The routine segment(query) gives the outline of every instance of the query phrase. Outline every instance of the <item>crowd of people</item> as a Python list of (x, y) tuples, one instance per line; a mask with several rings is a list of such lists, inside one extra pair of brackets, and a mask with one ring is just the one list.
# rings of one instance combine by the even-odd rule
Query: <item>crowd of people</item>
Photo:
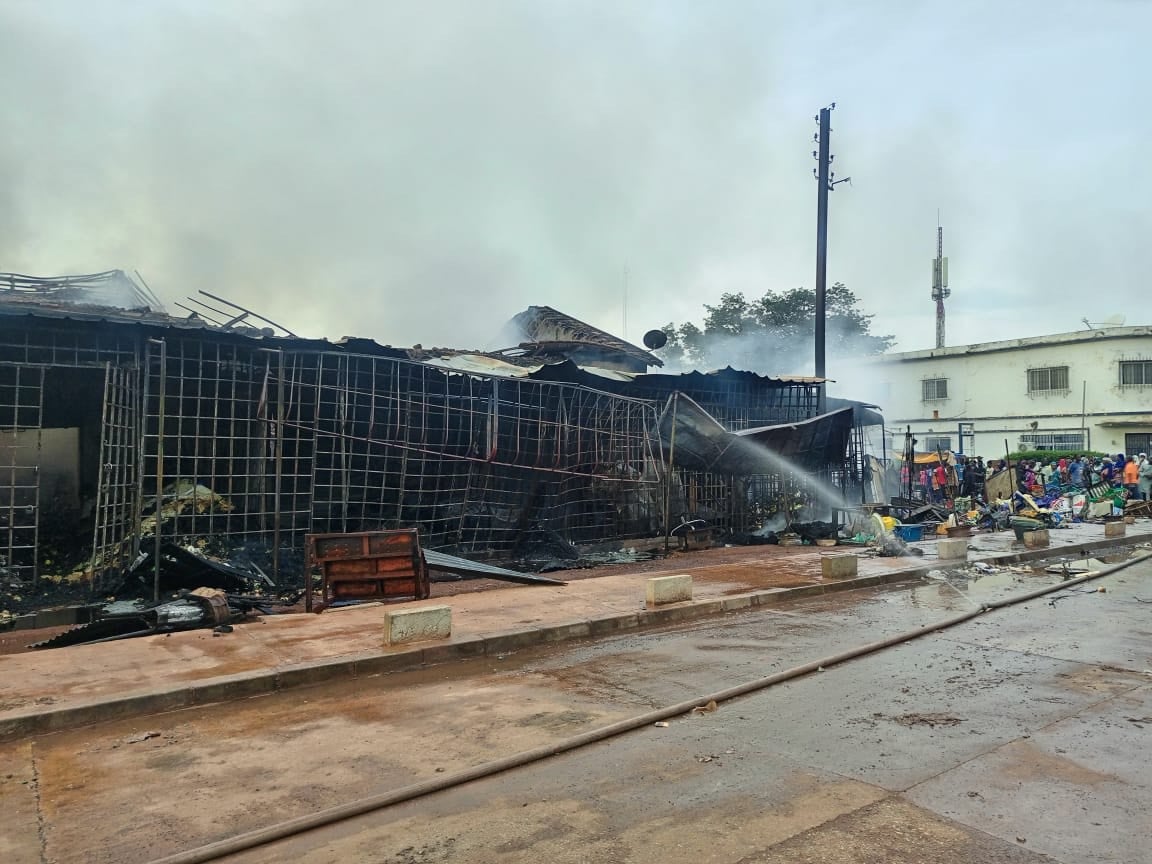
[[(920, 468), (911, 479), (923, 500), (942, 502), (956, 495), (975, 500), (984, 500), (986, 478), (1008, 468), (1016, 473), (1013, 478), (1016, 491), (1031, 495), (1038, 488), (1046, 492), (1072, 489), (1097, 490), (1101, 487), (1123, 487), (1129, 500), (1152, 500), (1152, 461), (1147, 454), (1121, 455), (1097, 457), (1087, 455), (1076, 455), (1070, 458), (1020, 460), (1010, 464), (1007, 460), (990, 460), (986, 466), (983, 457), (956, 456), (955, 465), (947, 465), (943, 462)], [(902, 479), (909, 480), (906, 472)]]
[[(1125, 488), (1129, 500), (1152, 500), (1152, 463), (1147, 454), (1126, 455), (1122, 453), (1113, 456), (1094, 457), (1089, 455), (1076, 455), (1071, 458), (1020, 460), (1011, 465), (1005, 459), (992, 462), (992, 473), (1010, 467), (1015, 473), (1014, 480), (1017, 491), (1027, 494), (1038, 488), (1048, 491), (1063, 489), (1098, 490), (1102, 488)], [(981, 459), (972, 460), (959, 457), (957, 469), (961, 495), (980, 498), (986, 470)], [(963, 477), (971, 477), (966, 484)]]
[(1125, 488), (1130, 500), (1152, 500), (1152, 462), (1145, 453), (1127, 456), (1121, 453), (1114, 456), (1097, 457), (1087, 456), (1075, 456), (1070, 459), (1062, 458), (1058, 460), (1022, 460), (1015, 466), (1017, 487), (1022, 490), (1029, 490), (1037, 485), (1046, 489), (1054, 486), (1084, 489), (1096, 489), (1100, 487)]

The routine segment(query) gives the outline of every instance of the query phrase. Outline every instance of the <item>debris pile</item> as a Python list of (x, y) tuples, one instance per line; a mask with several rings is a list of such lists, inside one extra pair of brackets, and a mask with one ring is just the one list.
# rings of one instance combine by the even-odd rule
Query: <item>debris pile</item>
[(105, 642), (193, 629), (211, 628), (220, 633), (231, 632), (231, 625), (253, 611), (271, 613), (271, 606), (286, 602), (275, 598), (258, 598), (230, 595), (220, 589), (199, 588), (179, 592), (177, 599), (149, 606), (139, 601), (106, 604), (101, 610), (99, 617), (89, 623), (80, 625), (30, 647), (39, 649)]

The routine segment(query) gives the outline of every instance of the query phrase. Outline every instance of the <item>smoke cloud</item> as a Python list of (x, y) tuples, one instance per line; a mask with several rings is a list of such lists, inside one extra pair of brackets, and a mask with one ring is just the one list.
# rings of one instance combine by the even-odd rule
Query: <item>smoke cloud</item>
[(901, 350), (930, 346), (934, 330), (929, 282), (937, 209), (942, 210), (953, 277), (948, 326), (952, 343), (1077, 329), (1080, 318), (1128, 313), (1129, 323), (1144, 323), (1142, 239), (1152, 226), (1145, 207), (1152, 176), (1138, 169), (1151, 120), (1132, 111), (1148, 82), (1142, 42), (1152, 11), (1135, 3), (867, 4), (859, 12), (800, 4), (523, 0), (366, 3), (352, 0), (157, 0), (152, 3), (0, 0), (0, 89), (8, 125), (0, 147), (0, 269), (41, 275), (138, 268), (168, 305), (203, 287), (255, 308), (306, 336), (362, 335), (397, 344), (495, 347), (503, 321), (530, 304), (548, 304), (616, 333), (622, 331), (625, 280), (629, 339), (669, 320), (697, 320), (724, 291), (756, 295), (812, 283), (814, 234), (813, 113), (833, 99), (835, 171), (854, 180), (833, 194), (829, 277), (854, 290), (878, 333), (896, 333)]

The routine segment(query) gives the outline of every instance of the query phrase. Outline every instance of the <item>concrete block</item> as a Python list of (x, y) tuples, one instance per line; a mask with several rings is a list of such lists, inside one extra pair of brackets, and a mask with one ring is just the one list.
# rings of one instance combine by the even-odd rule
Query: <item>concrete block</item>
[(835, 554), (823, 554), (821, 558), (821, 571), (824, 579), (837, 580), (855, 578), (858, 574), (858, 559), (855, 555)]
[(1123, 537), (1126, 533), (1126, 525), (1124, 521), (1114, 521), (1105, 523), (1104, 537)]
[(691, 575), (683, 574), (670, 576), (647, 579), (646, 597), (648, 605), (658, 605), (692, 600), (692, 579)]
[(386, 611), (384, 618), (384, 636), (383, 641), (385, 646), (451, 638), (451, 607), (446, 606), (426, 606)]
[(968, 556), (968, 540), (964, 538), (948, 538), (944, 539), (940, 539), (937, 543), (938, 558), (942, 560), (953, 560), (966, 561)]
[(1050, 542), (1049, 530), (1045, 529), (1029, 531), (1023, 532), (1023, 541), (1025, 546), (1029, 548), (1044, 548), (1049, 546)]
[(721, 608), (725, 611), (734, 611), (751, 608), (752, 600), (751, 596), (745, 595), (725, 598), (721, 602)]

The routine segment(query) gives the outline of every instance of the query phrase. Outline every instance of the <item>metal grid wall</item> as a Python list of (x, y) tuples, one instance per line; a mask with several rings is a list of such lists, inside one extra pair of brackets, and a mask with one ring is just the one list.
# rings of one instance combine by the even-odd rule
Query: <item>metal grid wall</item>
[[(45, 366), (105, 368), (100, 465), (92, 561), (95, 575), (122, 563), (141, 537), (159, 532), (179, 542), (202, 537), (255, 538), (275, 551), (299, 546), (304, 533), (419, 525), (427, 545), (474, 554), (512, 552), (524, 541), (599, 542), (654, 534), (662, 529), (665, 472), (656, 431), (659, 400), (635, 399), (569, 384), (466, 374), (412, 361), (331, 351), (267, 349), (258, 342), (173, 329), (147, 341), (138, 327), (93, 326), (91, 321), (0, 328), (0, 333), (0, 386), (0, 430), (39, 430)], [(818, 407), (818, 385), (773, 385), (737, 380), (690, 394), (732, 430), (814, 416)], [(0, 491), (2, 565), (26, 578), (36, 578), (37, 457), (13, 446)], [(737, 478), (678, 472), (683, 501), (672, 504), (672, 513), (702, 514), (734, 530), (754, 529), (779, 478)]]
[(29, 365), (69, 367), (104, 367), (108, 362), (115, 366), (138, 363), (137, 351), (138, 339), (135, 331), (76, 322), (62, 322), (58, 325), (37, 321), (35, 326), (29, 326), (26, 319), (19, 322), (4, 318), (0, 328), (0, 354), (5, 362)]
[(855, 424), (851, 430), (843, 463), (839, 465), (829, 466), (829, 470), (824, 477), (826, 484), (838, 490), (848, 506), (860, 503), (867, 503), (870, 496), (871, 473), (867, 465), (867, 458), (864, 428)]
[(310, 521), (313, 444), (312, 429), (317, 390), (314, 357), (243, 345), (196, 339), (150, 340), (146, 346), (140, 495), (145, 535), (154, 533), (158, 508), (162, 533), (174, 538), (292, 534), (306, 531)]
[[(802, 496), (808, 480), (802, 476), (793, 478), (777, 474), (738, 477), (710, 472), (678, 470), (676, 476), (679, 494), (671, 504), (673, 525), (683, 518), (699, 518), (732, 533), (756, 532), (792, 501)], [(686, 378), (682, 390), (731, 432), (810, 418), (819, 414), (820, 385), (800, 382), (772, 382), (737, 374), (716, 373), (703, 387)]]
[(99, 476), (95, 509), (95, 523), (90, 571), (93, 575), (124, 566), (134, 558), (138, 550), (139, 481), (138, 444), (139, 440), (140, 370), (134, 367), (114, 367), (109, 364), (105, 370), (100, 446)]
[(317, 445), (313, 530), (342, 531), (420, 524), (427, 545), (471, 552), (508, 552), (531, 535), (552, 532), (571, 542), (588, 542), (635, 536), (653, 531), (658, 524), (661, 470), (656, 439), (656, 407), (650, 402), (620, 397), (570, 385), (464, 374), (409, 361), (350, 355), (320, 355), (320, 382), (315, 432)]
[(708, 472), (677, 471), (678, 493), (673, 500), (672, 527), (685, 518), (698, 518), (734, 534), (754, 533), (765, 527), (783, 531), (782, 522), (805, 521), (827, 517), (826, 506), (812, 491), (811, 484), (822, 482), (819, 477), (806, 475), (760, 474), (738, 477)]
[(145, 357), (140, 495), (143, 535), (153, 535), (159, 510), (161, 534), (178, 541), (227, 536), (232, 544), (256, 537), (276, 550), (299, 546), (303, 534), (419, 526), (424, 544), (474, 553), (507, 553), (532, 537), (551, 536), (571, 542), (593, 542), (652, 534), (661, 528), (662, 476), (654, 404), (569, 385), (465, 374), (410, 361), (333, 352), (284, 352), (201, 340), (171, 338), (149, 342)]
[(757, 427), (808, 419), (818, 414), (820, 385), (801, 383), (772, 383), (761, 380), (725, 380), (721, 378), (706, 388), (693, 387), (687, 380), (683, 391), (728, 429), (734, 432)]
[(44, 371), (42, 367), (0, 363), (0, 442), (3, 448), (0, 466), (0, 572), (20, 582), (38, 582), (39, 472)]
[[(866, 483), (864, 429), (853, 425), (842, 461), (810, 474), (762, 474), (739, 477), (703, 472), (679, 470), (675, 473), (681, 496), (672, 503), (673, 525), (681, 518), (700, 518), (733, 533), (755, 532), (766, 524), (773, 524), (780, 513), (785, 513), (791, 521), (794, 509), (802, 512), (804, 522), (816, 518), (827, 520), (830, 515), (828, 501), (815, 494), (814, 486), (837, 491), (848, 505), (864, 500)], [(739, 390), (719, 394), (709, 403), (700, 401), (697, 394), (690, 394), (732, 431), (782, 422), (778, 412), (812, 412), (796, 418), (816, 416), (819, 394), (816, 385), (795, 384), (784, 390), (775, 387), (767, 398), (748, 397), (754, 409), (732, 401)], [(778, 414), (769, 417), (754, 410)]]

